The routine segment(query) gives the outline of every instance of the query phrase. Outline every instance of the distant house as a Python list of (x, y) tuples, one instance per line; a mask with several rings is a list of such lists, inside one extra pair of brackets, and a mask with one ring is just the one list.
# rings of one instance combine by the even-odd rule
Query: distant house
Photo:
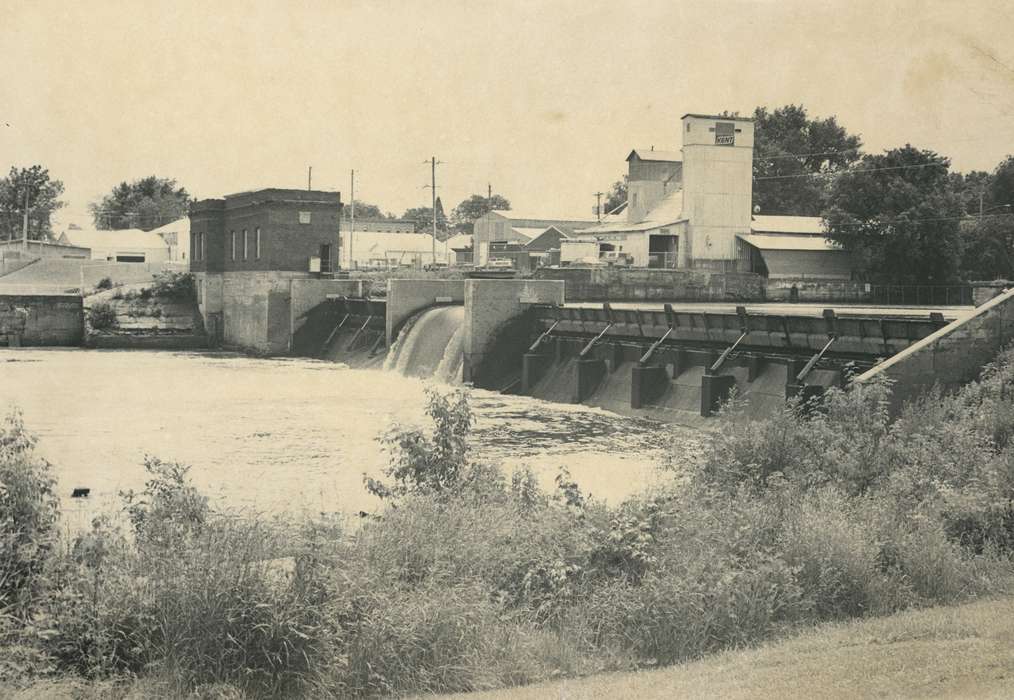
[(57, 243), (91, 249), (91, 260), (101, 260), (137, 263), (159, 263), (168, 261), (170, 256), (169, 245), (161, 236), (153, 232), (146, 232), (138, 229), (105, 230), (83, 229), (69, 229), (60, 236)]
[(448, 239), (446, 243), (449, 253), (448, 263), (454, 265), (472, 265), (474, 261), (474, 250), (471, 235), (457, 235)]
[(175, 263), (187, 263), (190, 246), (190, 217), (184, 217), (155, 229), (150, 232), (161, 236), (169, 248), (169, 261)]
[(473, 222), (473, 235), (476, 265), (485, 265), (488, 260), (491, 243), (519, 243), (524, 244), (541, 235), (550, 227), (555, 227), (559, 230), (572, 231), (579, 228), (586, 228), (597, 223), (596, 217), (570, 216), (556, 217), (540, 215), (513, 210), (492, 211)]

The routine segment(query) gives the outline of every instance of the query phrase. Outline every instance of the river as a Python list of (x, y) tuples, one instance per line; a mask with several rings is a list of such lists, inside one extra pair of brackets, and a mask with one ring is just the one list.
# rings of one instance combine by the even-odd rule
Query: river
[[(39, 452), (53, 463), (69, 520), (80, 527), (97, 511), (117, 509), (117, 491), (144, 486), (144, 454), (191, 465), (191, 479), (218, 504), (266, 513), (309, 514), (340, 511), (350, 513), (375, 510), (379, 503), (363, 488), (363, 473), (378, 477), (388, 460), (376, 439), (393, 426), (427, 425), (424, 413), (426, 381), (379, 369), (360, 370), (322, 361), (298, 359), (258, 359), (230, 353), (81, 350), (83, 349), (0, 349), (0, 412), (19, 406), (29, 429), (40, 438)], [(475, 457), (503, 464), (506, 470), (528, 464), (549, 487), (560, 466), (568, 468), (581, 487), (612, 503), (669, 474), (658, 467), (699, 449), (701, 436), (693, 430), (622, 417), (597, 409), (470, 389), (476, 424), (470, 443)], [(92, 489), (88, 500), (68, 498), (76, 486)]]

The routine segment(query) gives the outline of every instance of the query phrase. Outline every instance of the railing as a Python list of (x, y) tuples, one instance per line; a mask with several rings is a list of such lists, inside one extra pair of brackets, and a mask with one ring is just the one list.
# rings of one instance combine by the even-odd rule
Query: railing
[(947, 285), (941, 286), (919, 285), (898, 286), (890, 285), (871, 285), (870, 302), (876, 304), (916, 306), (965, 306), (974, 304), (972, 285)]

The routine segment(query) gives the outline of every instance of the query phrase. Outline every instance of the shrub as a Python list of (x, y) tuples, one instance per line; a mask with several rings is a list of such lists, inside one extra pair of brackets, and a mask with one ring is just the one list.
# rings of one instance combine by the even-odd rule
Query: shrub
[(153, 284), (141, 290), (141, 298), (146, 299), (153, 297), (158, 297), (174, 299), (182, 301), (196, 301), (196, 288), (194, 278), (191, 273), (164, 271), (154, 276)]
[(113, 283), (110, 277), (103, 277), (96, 283), (95, 290), (107, 290), (112, 289)]
[(88, 311), (88, 320), (89, 324), (93, 330), (105, 330), (117, 327), (117, 322), (115, 310), (111, 304), (104, 302), (99, 302), (91, 305)]
[(47, 557), (55, 542), (59, 503), (55, 490), (56, 481), (52, 475), (49, 463), (37, 456), (33, 450), (37, 440), (25, 430), (21, 413), (15, 409), (5, 417), (0, 425), (0, 616), (13, 614), (20, 616), (29, 612), (42, 585), (41, 577)]

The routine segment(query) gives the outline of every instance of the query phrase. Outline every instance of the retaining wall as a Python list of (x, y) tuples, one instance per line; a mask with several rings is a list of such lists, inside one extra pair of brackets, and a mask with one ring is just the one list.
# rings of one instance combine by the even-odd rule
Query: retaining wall
[(391, 347), (396, 339), (396, 335), (405, 321), (418, 311), (438, 303), (462, 303), (465, 298), (465, 280), (392, 279), (388, 281), (386, 308), (386, 332), (387, 346)]
[[(82, 299), (75, 295), (0, 295), (0, 336), (20, 333), (20, 344), (28, 346), (76, 346), (81, 344), (83, 337), (83, 312)], [(26, 315), (19, 310), (28, 311)], [(0, 338), (1, 343), (6, 338)]]
[[(565, 283), (557, 280), (475, 280), (465, 280), (464, 287), (465, 314), (464, 319), (464, 347), (463, 378), (464, 382), (482, 383), (482, 378), (477, 370), (483, 363), (499, 330), (512, 319), (522, 315), (534, 303), (563, 304)], [(526, 345), (527, 337), (522, 337), (522, 343)]]
[(1009, 290), (977, 307), (967, 315), (954, 321), (856, 378), (855, 382), (859, 385), (884, 375), (894, 381), (891, 403), (892, 412), (897, 413), (903, 402), (917, 396), (937, 384), (946, 390), (955, 388), (976, 378), (984, 365), (993, 360), (1000, 349), (1014, 338), (1014, 290)]

